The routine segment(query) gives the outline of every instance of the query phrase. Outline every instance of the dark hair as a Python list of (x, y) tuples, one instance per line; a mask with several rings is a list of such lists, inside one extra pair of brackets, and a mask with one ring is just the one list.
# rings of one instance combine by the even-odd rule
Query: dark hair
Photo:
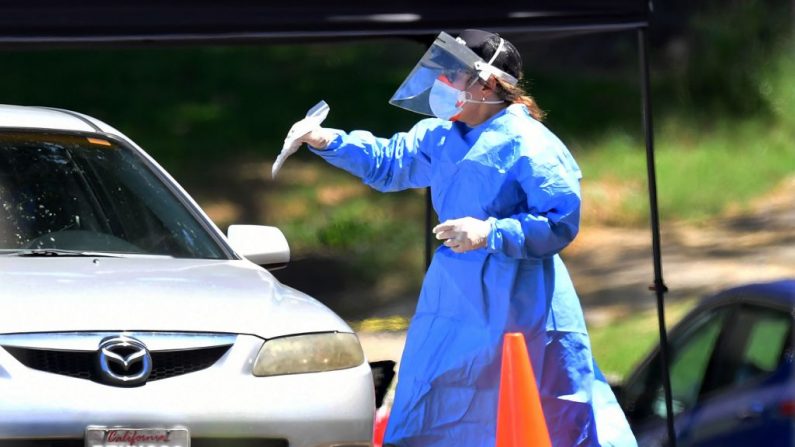
[[(513, 76), (520, 81), (518, 85), (512, 85), (498, 78), (496, 92), (498, 96), (508, 102), (521, 104), (525, 105), (531, 115), (536, 120), (543, 120), (545, 113), (521, 85), (523, 81), (522, 62), (521, 55), (514, 45), (508, 41), (503, 39), (503, 49), (492, 63), (493, 66), (500, 69)], [(490, 60), (499, 46), (501, 37), (497, 34), (475, 29), (466, 29), (458, 37), (465, 41), (465, 45), (486, 61)]]

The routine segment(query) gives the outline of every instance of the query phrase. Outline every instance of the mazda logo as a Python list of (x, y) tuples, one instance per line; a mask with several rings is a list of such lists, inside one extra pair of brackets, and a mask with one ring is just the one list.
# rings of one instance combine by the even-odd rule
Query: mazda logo
[(149, 351), (143, 343), (135, 338), (124, 336), (118, 336), (105, 339), (99, 344), (98, 355), (99, 370), (103, 382), (114, 386), (136, 386), (145, 383), (152, 370), (152, 361)]

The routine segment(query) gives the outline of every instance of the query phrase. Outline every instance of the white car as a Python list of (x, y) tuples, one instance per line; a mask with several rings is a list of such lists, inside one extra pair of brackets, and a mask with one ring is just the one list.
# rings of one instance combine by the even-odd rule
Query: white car
[(283, 235), (277, 228), (260, 226), (231, 226), (225, 236), (176, 182), (153, 159), (120, 132), (90, 116), (58, 109), (0, 105), (0, 446), (102, 447), (135, 445), (139, 447), (332, 447), (370, 445), (374, 412), (373, 377), (356, 335), (342, 319), (311, 297), (281, 284), (264, 267), (288, 262), (289, 248)]

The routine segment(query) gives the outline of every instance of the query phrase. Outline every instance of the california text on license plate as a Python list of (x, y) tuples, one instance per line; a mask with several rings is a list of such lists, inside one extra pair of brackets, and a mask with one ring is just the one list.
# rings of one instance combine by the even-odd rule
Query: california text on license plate
[(86, 428), (85, 439), (85, 447), (190, 447), (190, 442), (188, 430), (184, 428), (123, 428), (90, 426)]

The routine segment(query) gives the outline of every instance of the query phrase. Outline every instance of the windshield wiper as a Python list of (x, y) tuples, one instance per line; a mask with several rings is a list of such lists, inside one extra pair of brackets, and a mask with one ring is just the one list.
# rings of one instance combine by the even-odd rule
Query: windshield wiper
[(50, 248), (44, 249), (26, 249), (8, 253), (10, 255), (25, 257), (48, 257), (52, 256), (79, 257), (124, 257), (124, 255), (122, 254), (75, 250), (70, 250)]

